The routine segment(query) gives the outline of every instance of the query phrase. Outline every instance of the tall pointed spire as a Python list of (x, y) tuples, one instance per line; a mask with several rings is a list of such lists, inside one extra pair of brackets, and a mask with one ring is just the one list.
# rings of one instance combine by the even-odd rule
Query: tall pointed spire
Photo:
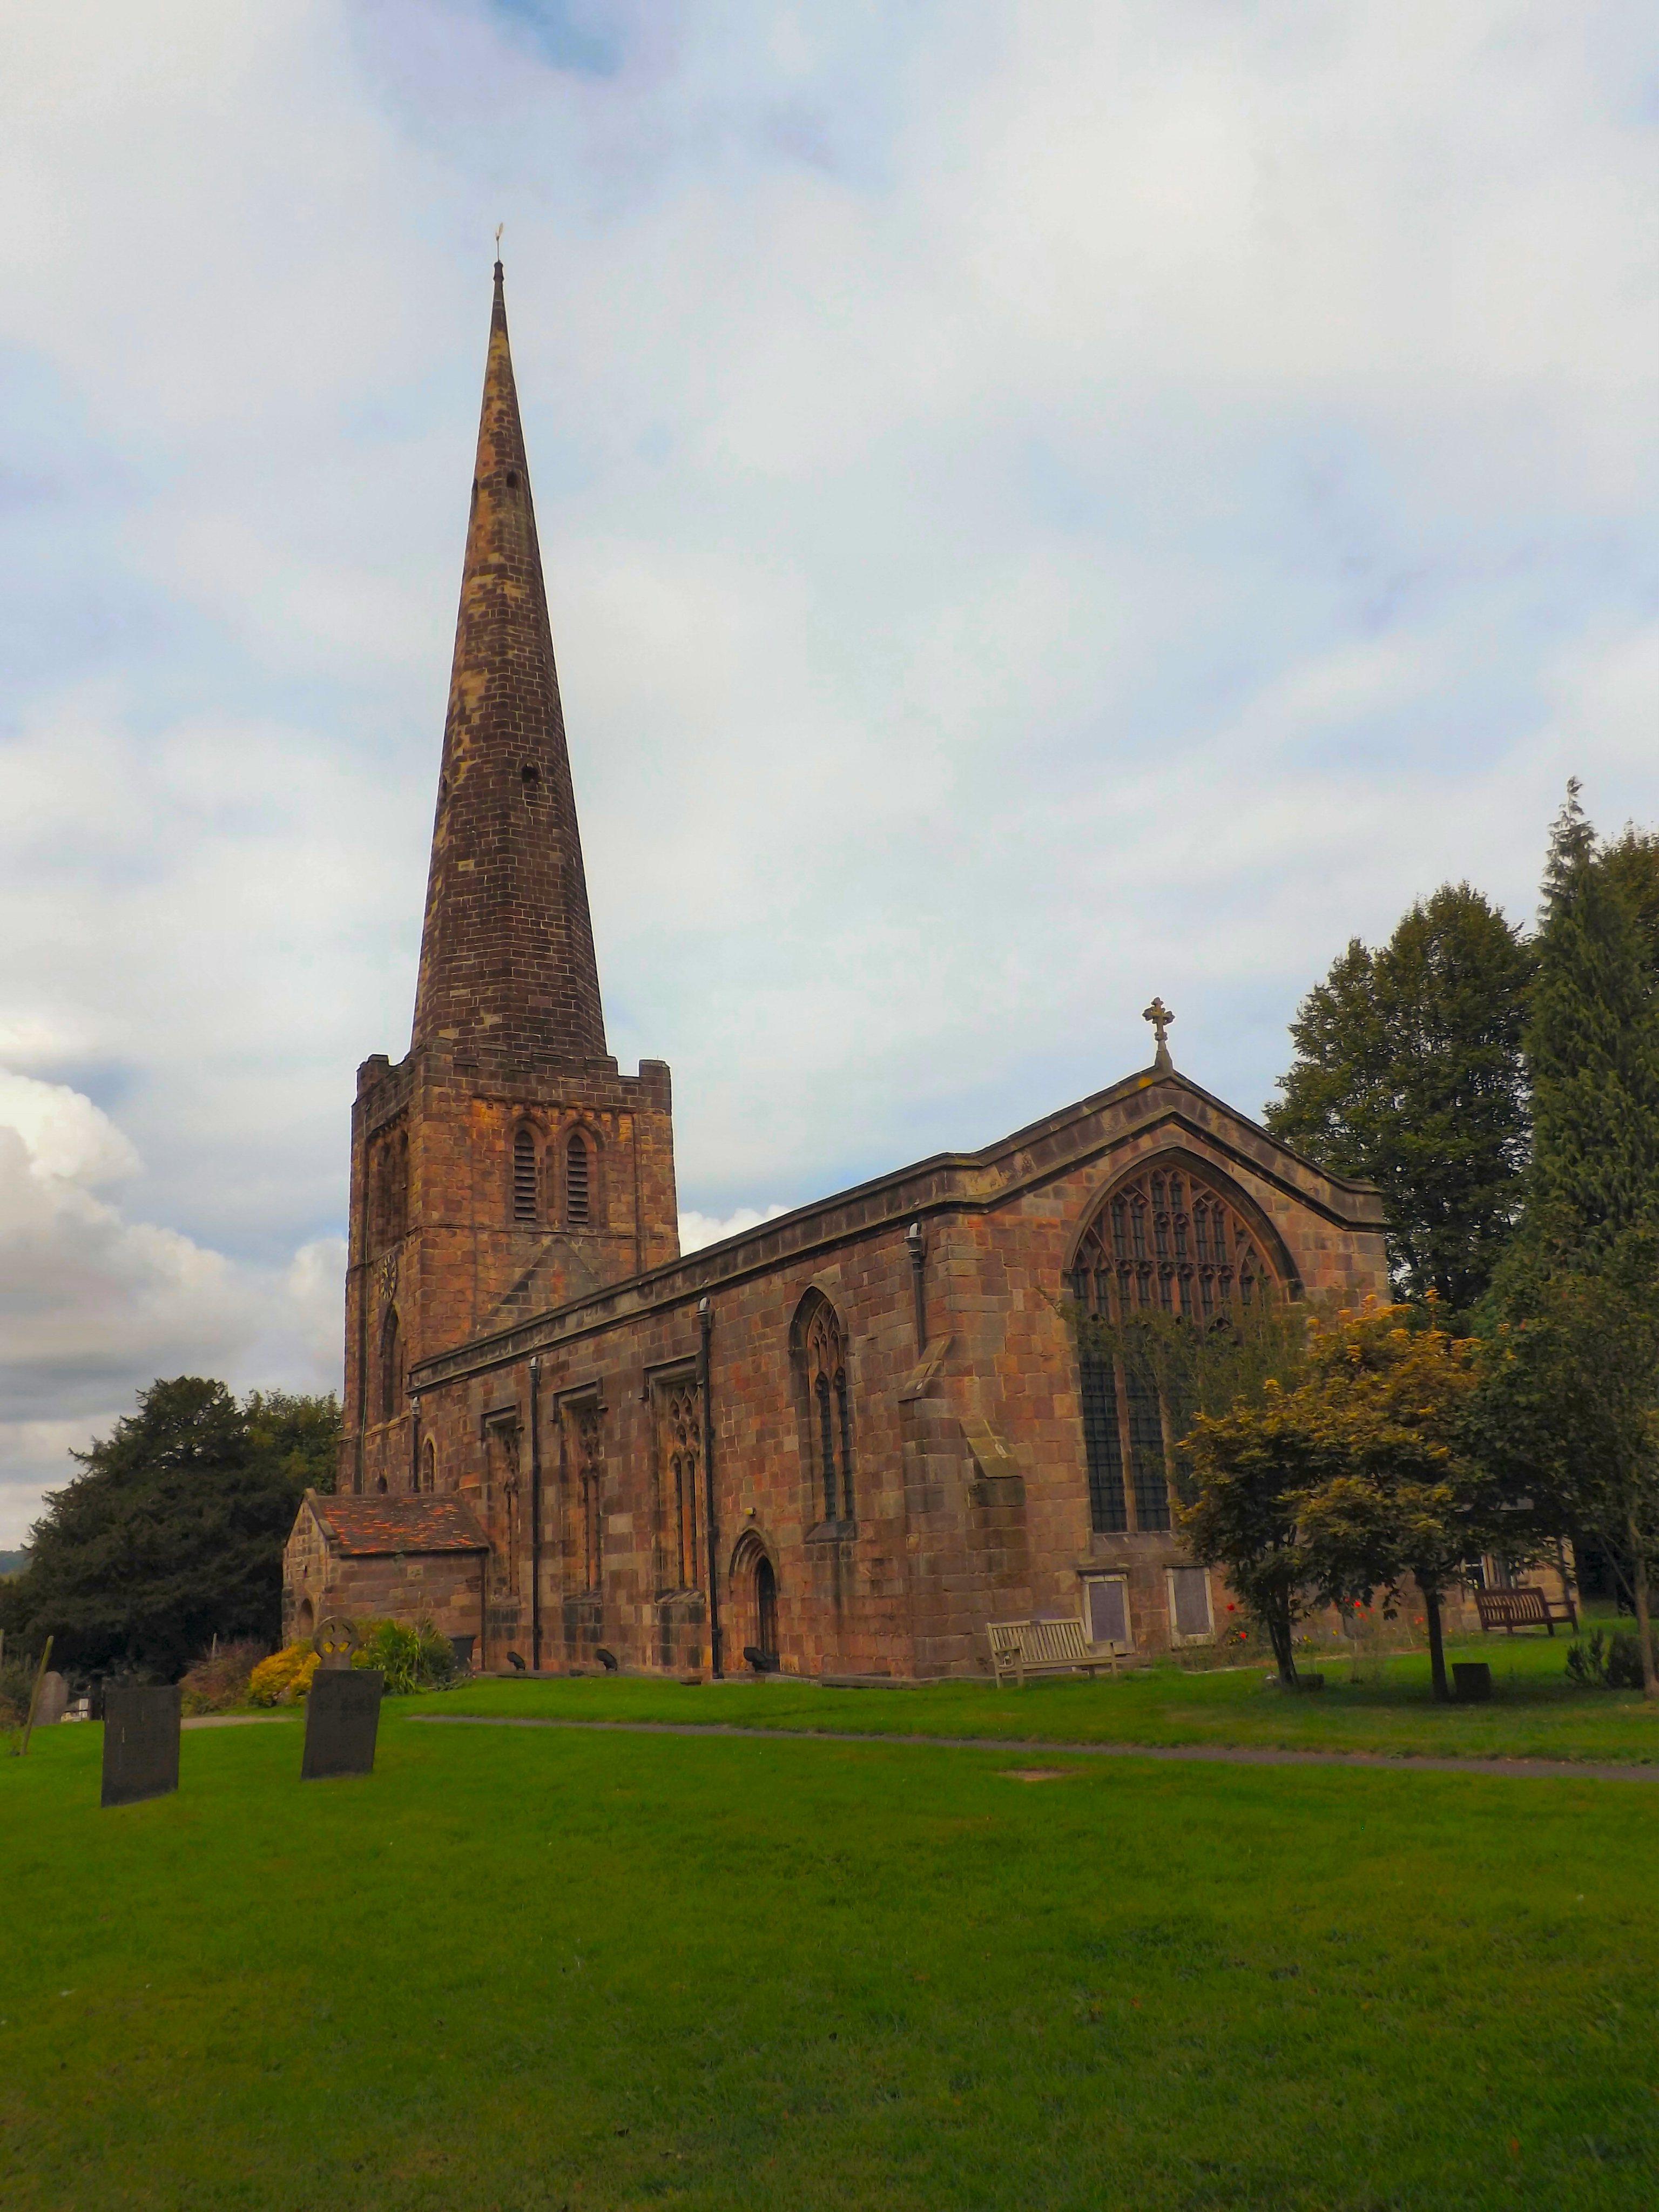
[(604, 1059), (607, 1048), (583, 864), (520, 412), (510, 356), (501, 262), (497, 259), (480, 425), (431, 858), (414, 1023), (414, 1047), (446, 1040), (459, 1053), (484, 1051), (494, 1060), (574, 1062)]

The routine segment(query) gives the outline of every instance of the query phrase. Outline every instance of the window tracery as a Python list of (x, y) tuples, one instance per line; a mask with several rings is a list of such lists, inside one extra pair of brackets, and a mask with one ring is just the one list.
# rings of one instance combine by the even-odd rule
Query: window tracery
[(666, 1569), (670, 1587), (690, 1590), (698, 1585), (697, 1475), (701, 1456), (701, 1394), (695, 1376), (669, 1382), (662, 1390), (660, 1406), (660, 1486)]
[[(1200, 1328), (1218, 1326), (1276, 1295), (1279, 1282), (1248, 1218), (1220, 1186), (1186, 1166), (1148, 1166), (1119, 1185), (1094, 1218), (1079, 1243), (1068, 1286), (1084, 1316), (1121, 1324), (1138, 1315), (1160, 1313)], [(1151, 1377), (1088, 1341), (1086, 1331), (1080, 1349), (1080, 1394), (1093, 1528), (1101, 1533), (1167, 1530), (1171, 1524), (1167, 1468), (1171, 1445), (1170, 1415)]]
[(839, 1317), (828, 1300), (816, 1294), (806, 1314), (800, 1337), (814, 1467), (826, 1522), (853, 1521), (854, 1514), (851, 1413), (844, 1340)]

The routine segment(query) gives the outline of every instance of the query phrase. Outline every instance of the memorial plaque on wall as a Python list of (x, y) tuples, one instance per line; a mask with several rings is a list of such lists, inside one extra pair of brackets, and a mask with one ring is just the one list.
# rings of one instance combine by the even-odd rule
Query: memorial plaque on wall
[(320, 1668), (314, 1676), (307, 1696), (302, 1780), (373, 1772), (384, 1675), (375, 1669), (328, 1670)]
[(101, 1806), (106, 1808), (143, 1801), (176, 1791), (179, 1781), (181, 1703), (179, 1686), (110, 1686), (105, 1692)]

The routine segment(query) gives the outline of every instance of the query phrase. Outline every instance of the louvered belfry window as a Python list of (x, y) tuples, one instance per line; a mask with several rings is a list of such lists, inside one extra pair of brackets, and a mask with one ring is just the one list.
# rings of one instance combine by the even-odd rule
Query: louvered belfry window
[(566, 1184), (568, 1223), (572, 1226), (586, 1226), (590, 1219), (591, 1193), (590, 1156), (586, 1139), (579, 1132), (573, 1132), (568, 1141)]
[[(1084, 1234), (1068, 1285), (1084, 1314), (1121, 1322), (1138, 1313), (1162, 1312), (1205, 1328), (1275, 1295), (1279, 1284), (1243, 1211), (1218, 1187), (1186, 1167), (1146, 1167), (1114, 1190)], [(1080, 1394), (1093, 1528), (1101, 1533), (1167, 1530), (1170, 1524), (1166, 1459), (1169, 1414), (1147, 1378), (1127, 1371), (1123, 1359), (1089, 1346), (1085, 1338), (1080, 1358)]]
[(534, 1222), (538, 1218), (537, 1149), (534, 1135), (528, 1127), (520, 1127), (514, 1138), (513, 1165), (513, 1213), (516, 1221)]

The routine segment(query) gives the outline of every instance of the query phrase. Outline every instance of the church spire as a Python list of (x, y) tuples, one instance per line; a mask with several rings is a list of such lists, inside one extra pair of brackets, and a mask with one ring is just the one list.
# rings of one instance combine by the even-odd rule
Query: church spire
[(480, 425), (429, 873), (413, 1032), (415, 1048), (445, 1039), (459, 1053), (483, 1051), (493, 1060), (579, 1062), (605, 1058), (606, 1045), (581, 850), (505, 312), (502, 264), (497, 259)]

